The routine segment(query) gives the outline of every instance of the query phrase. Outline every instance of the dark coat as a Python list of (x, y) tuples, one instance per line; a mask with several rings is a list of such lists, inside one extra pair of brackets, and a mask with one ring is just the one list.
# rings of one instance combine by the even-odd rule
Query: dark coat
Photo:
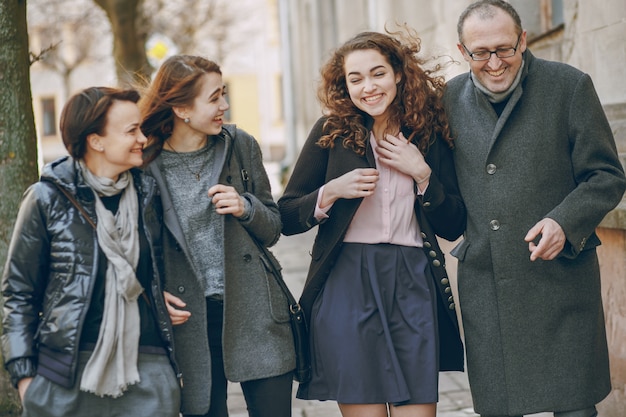
[[(589, 76), (567, 65), (534, 58), (527, 50), (521, 80), (499, 118), (485, 96), (477, 90), (466, 73), (448, 82), (445, 103), (456, 147), (454, 154), (459, 184), (468, 212), (467, 230), (463, 240), (452, 253), (458, 258), (458, 286), (468, 360), (468, 373), (476, 412), (489, 415), (513, 415), (587, 408), (597, 403), (610, 392), (609, 368), (596, 248), (600, 242), (594, 230), (603, 218), (622, 198), (626, 184), (611, 130)], [(564, 249), (556, 260), (531, 262), (525, 235), (537, 222), (546, 217), (553, 219), (563, 228), (567, 241)]]
[[(83, 180), (76, 163), (70, 157), (62, 157), (44, 167), (40, 181), (29, 187), (23, 196), (8, 252), (2, 281), (3, 315), (2, 354), (14, 384), (21, 378), (35, 375), (38, 364), (46, 367), (48, 379), (67, 387), (73, 386), (75, 381), (80, 338), (85, 317), (90, 304), (99, 262), (99, 253), (96, 232), (79, 211), (53, 183), (58, 184), (68, 190), (79, 202), (93, 220), (97, 223), (94, 192)], [(172, 330), (162, 294), (163, 264), (161, 234), (162, 211), (154, 180), (132, 169), (134, 183), (138, 196), (139, 209), (150, 248), (153, 265), (153, 275), (150, 288), (146, 290), (154, 308), (161, 336), (168, 349), (175, 371)]]
[[(286, 297), (267, 268), (262, 256), (251, 235), (264, 245), (271, 246), (279, 239), (281, 226), (280, 215), (272, 197), (269, 180), (263, 165), (259, 145), (252, 136), (232, 125), (224, 126), (224, 134), (208, 138), (216, 141), (216, 166), (210, 169), (217, 175), (215, 182), (232, 186), (251, 203), (250, 217), (245, 220), (240, 220), (231, 215), (219, 216), (224, 223), (225, 288), (224, 303), (223, 357), (226, 376), (230, 381), (240, 382), (281, 375), (295, 369), (295, 353)], [(173, 327), (177, 349), (177, 359), (183, 375), (182, 410), (185, 414), (205, 414), (210, 407), (211, 361), (207, 332), (206, 301), (200, 279), (193, 266), (187, 245), (160, 166), (160, 158), (148, 166), (147, 172), (155, 178), (161, 191), (164, 209), (164, 220), (167, 230), (164, 239), (164, 253), (166, 272), (166, 290), (184, 300), (192, 314), (186, 323)], [(241, 152), (243, 163), (250, 176), (252, 187), (250, 192), (245, 192), (238, 162), (233, 151), (233, 139)]]
[[(425, 157), (432, 170), (430, 183), (424, 196), (416, 199), (415, 210), (422, 233), (432, 275), (439, 291), (438, 304), (440, 347), (440, 370), (462, 370), (464, 366), (463, 349), (459, 334), (455, 306), (445, 268), (444, 256), (438, 245), (436, 235), (452, 241), (460, 236), (465, 226), (465, 207), (459, 195), (450, 148), (441, 140), (434, 140)], [(342, 146), (340, 138), (332, 149), (319, 147), (316, 143), (323, 133), (324, 117), (313, 127), (299, 157), (284, 193), (278, 202), (283, 224), (283, 234), (288, 235), (304, 232), (319, 224), (314, 215), (319, 188), (329, 181), (357, 168), (375, 167), (374, 155), (368, 141), (366, 155), (362, 156)], [(328, 219), (320, 223), (312, 252), (312, 259), (300, 302), (307, 317), (310, 317), (312, 304), (323, 287), (340, 250), (348, 227), (362, 200), (363, 199), (339, 199), (333, 204), (332, 213)], [(409, 137), (410, 132), (404, 132), (405, 136)]]

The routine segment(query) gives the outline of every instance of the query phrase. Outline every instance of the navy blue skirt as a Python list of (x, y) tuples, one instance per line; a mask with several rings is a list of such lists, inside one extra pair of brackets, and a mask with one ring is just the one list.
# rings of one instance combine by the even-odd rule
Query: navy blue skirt
[(343, 404), (416, 404), (435, 403), (438, 399), (438, 349), (436, 305), (436, 290), (427, 270), (427, 260), (421, 248), (384, 244), (345, 243), (322, 291), (312, 306), (310, 326), (311, 353), (313, 372), (311, 381), (299, 386), (297, 397), (302, 399), (333, 400)]

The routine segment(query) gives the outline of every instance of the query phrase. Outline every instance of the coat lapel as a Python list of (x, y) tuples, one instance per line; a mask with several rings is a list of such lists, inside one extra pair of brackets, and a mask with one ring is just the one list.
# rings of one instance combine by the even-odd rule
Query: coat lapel
[(171, 196), (167, 187), (165, 179), (162, 173), (162, 159), (160, 155), (159, 157), (147, 167), (148, 174), (154, 178), (160, 190), (163, 209), (163, 219), (164, 223), (185, 253), (189, 254), (186, 242), (174, 208)]
[[(174, 237), (181, 248), (189, 259), (191, 259), (188, 247), (180, 224), (173, 205), (172, 198), (167, 186), (162, 170), (162, 159), (160, 155), (155, 161), (148, 166), (146, 170), (155, 180), (160, 190), (163, 209), (163, 215), (164, 223), (167, 228)], [(215, 139), (215, 160), (219, 163), (214, 163), (211, 169), (210, 184), (217, 184), (226, 161), (227, 151), (232, 145), (232, 137), (228, 134)]]
[[(519, 83), (512, 93), (501, 115), (497, 120), (495, 126), (488, 148), (487, 156), (490, 153), (502, 130), (506, 124), (514, 109), (521, 98), (523, 91), (523, 83), (528, 72), (528, 64), (530, 61), (529, 57), (526, 57), (524, 65), (520, 70), (523, 72)], [(477, 93), (483, 97), (483, 101), (491, 108), (491, 105), (485, 96), (476, 89)], [(495, 112), (492, 107), (491, 111), (495, 114)]]

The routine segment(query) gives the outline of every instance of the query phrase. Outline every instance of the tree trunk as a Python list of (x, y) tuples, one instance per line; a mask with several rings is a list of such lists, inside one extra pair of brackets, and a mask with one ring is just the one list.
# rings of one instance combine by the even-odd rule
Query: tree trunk
[(149, 63), (145, 49), (146, 33), (140, 27), (142, 22), (141, 9), (142, 0), (94, 0), (107, 14), (110, 21), (113, 35), (113, 55), (115, 60), (118, 82), (119, 86), (133, 86), (136, 82), (149, 79), (152, 69)]
[[(27, 186), (36, 181), (38, 176), (37, 155), (37, 144), (30, 86), (28, 35), (26, 17), (26, 0), (0, 1), (0, 76), (0, 188), (2, 195), (0, 199), (0, 276), (3, 271), (10, 238), (21, 197)], [(16, 392), (11, 386), (6, 371), (0, 371), (0, 415), (9, 415), (9, 408), (18, 404)]]

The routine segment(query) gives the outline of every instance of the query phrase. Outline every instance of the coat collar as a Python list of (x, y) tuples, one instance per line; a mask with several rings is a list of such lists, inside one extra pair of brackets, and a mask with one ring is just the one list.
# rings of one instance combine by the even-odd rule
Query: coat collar
[[(93, 203), (95, 199), (95, 195), (90, 186), (86, 184), (77, 161), (70, 156), (65, 155), (45, 165), (42, 170), (40, 180), (56, 183), (66, 189), (81, 201), (89, 203)], [(134, 184), (137, 191), (140, 195), (152, 196), (156, 185), (154, 180), (145, 177), (139, 168), (131, 168), (130, 171), (133, 177)]]
[[(493, 147), (502, 130), (506, 124), (514, 109), (517, 105), (521, 98), (524, 90), (526, 80), (528, 76), (530, 64), (531, 66), (534, 60), (534, 57), (528, 49), (524, 53), (524, 66), (520, 69), (522, 73), (520, 81), (516, 88), (513, 91), (502, 113), (496, 122), (489, 144), (489, 150)], [(481, 98), (481, 105), (491, 107), (491, 104), (483, 93), (477, 93)], [(471, 79), (468, 78), (468, 82), (472, 83)]]

